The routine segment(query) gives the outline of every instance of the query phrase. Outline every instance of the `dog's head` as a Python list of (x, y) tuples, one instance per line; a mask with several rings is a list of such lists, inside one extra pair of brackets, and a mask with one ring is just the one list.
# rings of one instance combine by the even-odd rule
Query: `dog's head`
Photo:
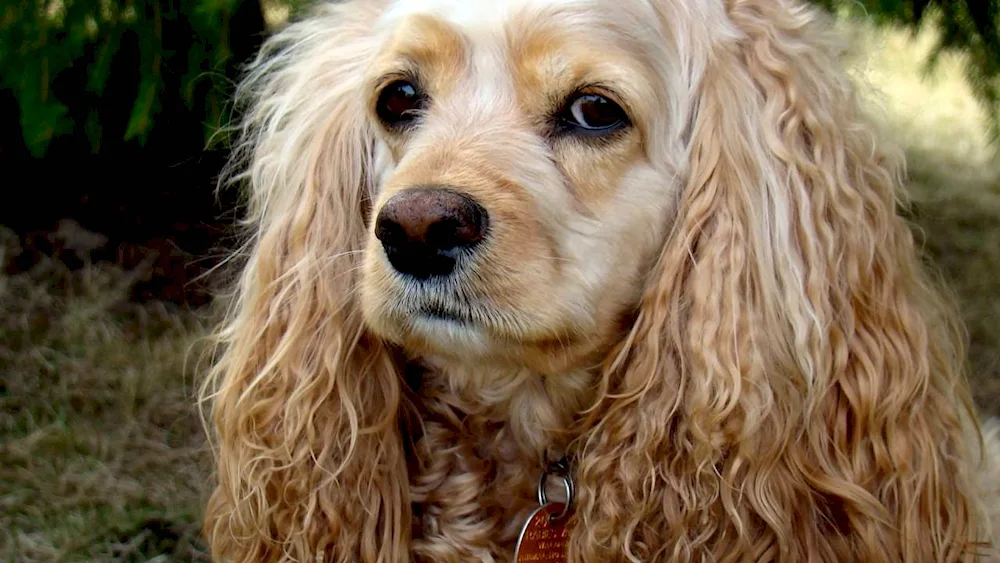
[[(971, 486), (958, 462), (965, 454), (963, 410), (969, 403), (955, 318), (923, 275), (908, 226), (896, 215), (897, 159), (881, 149), (857, 102), (824, 18), (798, 0), (359, 0), (324, 4), (268, 41), (241, 89), (245, 113), (234, 169), (250, 186), (248, 257), (222, 338), (213, 397), (219, 440), (219, 482), (206, 521), (216, 552), (241, 560), (326, 559), (399, 562), (410, 558), (409, 475), (399, 417), (404, 403), (398, 351), (470, 362), (508, 362), (530, 367), (539, 378), (586, 366), (594, 403), (575, 410), (578, 529), (571, 550), (580, 560), (735, 559), (783, 554), (794, 560), (919, 560), (931, 552), (953, 560), (975, 535)], [(474, 505), (479, 474), (462, 494)], [(472, 510), (461, 517), (485, 526)]]
[(482, 5), (443, 0), (396, 3), (378, 18), (372, 32), (380, 38), (362, 85), (365, 113), (377, 135), (378, 167), (361, 283), (362, 304), (366, 320), (377, 333), (417, 353), (431, 353), (467, 359), (521, 362), (546, 373), (565, 371), (617, 339), (637, 299), (655, 250), (661, 247), (678, 194), (683, 123), (677, 105), (691, 101), (660, 14), (647, 2), (529, 0)]

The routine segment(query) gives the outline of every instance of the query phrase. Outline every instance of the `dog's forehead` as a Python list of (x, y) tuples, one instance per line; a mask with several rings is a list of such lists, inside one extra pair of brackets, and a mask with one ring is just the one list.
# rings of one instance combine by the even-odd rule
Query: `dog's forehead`
[(512, 19), (515, 14), (531, 9), (539, 9), (565, 7), (578, 7), (583, 8), (596, 5), (600, 0), (432, 0), (394, 0), (382, 18), (383, 23), (390, 24), (411, 15), (431, 15), (448, 22), (462, 29), (476, 30), (501, 26)]

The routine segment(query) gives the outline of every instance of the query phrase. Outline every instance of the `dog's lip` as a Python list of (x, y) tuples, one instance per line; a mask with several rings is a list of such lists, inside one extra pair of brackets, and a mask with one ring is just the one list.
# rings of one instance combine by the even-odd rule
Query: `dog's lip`
[(426, 305), (417, 309), (417, 314), (422, 317), (445, 321), (460, 323), (465, 324), (471, 322), (468, 315), (456, 310), (438, 305)]

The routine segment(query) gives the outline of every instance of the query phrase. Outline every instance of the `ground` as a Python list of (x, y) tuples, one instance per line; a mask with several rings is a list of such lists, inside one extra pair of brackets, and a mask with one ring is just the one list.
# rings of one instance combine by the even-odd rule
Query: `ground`
[[(211, 320), (207, 310), (184, 310), (171, 305), (129, 303), (127, 297), (136, 273), (95, 266), (72, 273), (51, 260), (26, 273), (0, 278), (0, 560), (23, 562), (76, 561), (129, 562), (208, 561), (197, 523), (210, 479), (209, 456), (195, 401), (203, 335)], [(970, 376), (976, 400), (984, 412), (1000, 415), (1000, 167), (988, 143), (980, 112), (963, 81), (955, 60), (945, 58), (934, 75), (921, 79), (920, 64), (931, 37), (912, 39), (900, 32), (874, 34), (864, 30), (856, 44), (870, 46), (871, 58), (856, 67), (858, 81), (871, 85), (867, 95), (889, 135), (905, 148), (909, 156), (914, 222), (931, 264), (955, 293), (970, 334)], [(0, 252), (15, 252), (10, 231), (0, 230)]]

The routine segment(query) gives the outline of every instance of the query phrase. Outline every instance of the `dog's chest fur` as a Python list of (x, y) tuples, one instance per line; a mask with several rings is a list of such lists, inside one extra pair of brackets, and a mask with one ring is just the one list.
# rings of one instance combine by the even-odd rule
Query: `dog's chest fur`
[[(551, 378), (521, 370), (483, 366), (475, 368), (427, 359), (407, 369), (411, 405), (407, 428), (413, 523), (413, 550), (419, 561), (510, 561), (517, 535), (531, 511), (537, 508), (537, 486), (545, 457), (563, 453), (573, 437), (574, 415), (581, 411), (591, 389), (591, 375), (583, 372)], [(560, 499), (558, 491), (552, 491), (552, 498)]]

